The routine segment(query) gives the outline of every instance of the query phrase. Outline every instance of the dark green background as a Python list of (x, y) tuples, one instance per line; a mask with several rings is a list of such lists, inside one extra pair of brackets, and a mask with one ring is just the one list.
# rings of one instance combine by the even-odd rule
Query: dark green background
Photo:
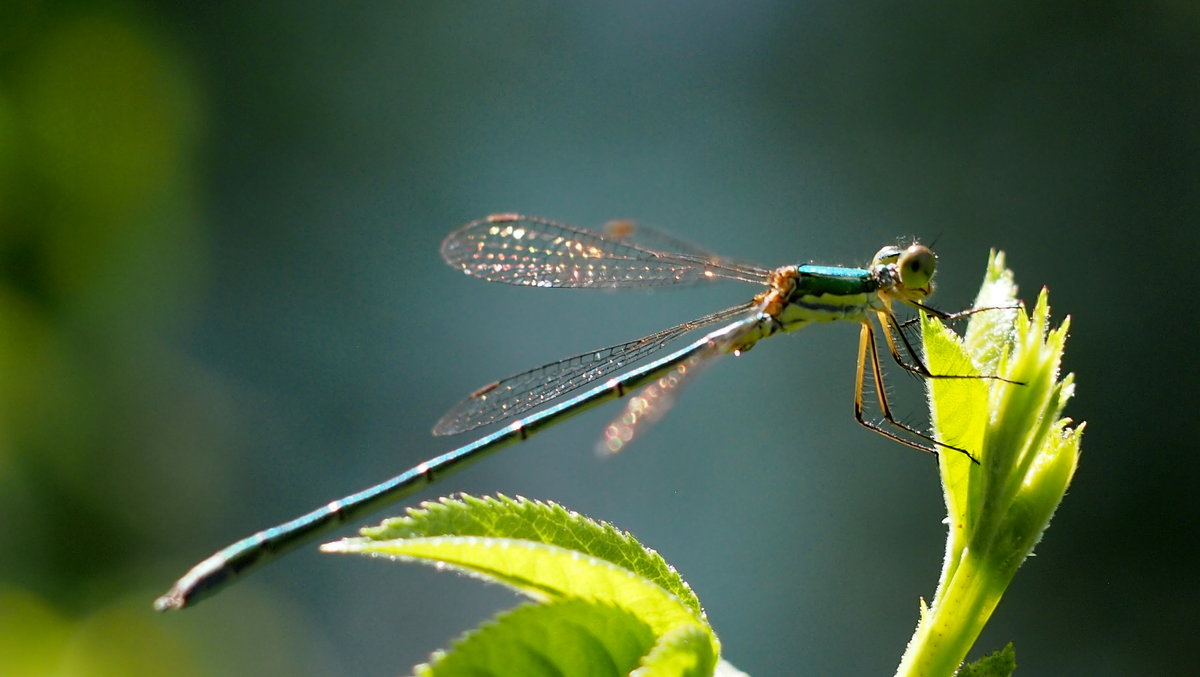
[[(1193, 431), (1200, 146), (1200, 4), (1182, 1), (1073, 3), (367, 3), (6, 3), (0, 21), (0, 673), (94, 675), (396, 674), (515, 599), (503, 589), (418, 567), (299, 552), (189, 612), (153, 616), (149, 602), (190, 564), (225, 543), (389, 476), (456, 444), (427, 433), (444, 409), (484, 382), (558, 357), (628, 339), (746, 299), (752, 286), (626, 294), (509, 288), (470, 280), (442, 265), (436, 249), (449, 229), (495, 211), (522, 211), (592, 227), (619, 216), (642, 219), (723, 254), (773, 265), (795, 262), (862, 265), (879, 246), (916, 235), (940, 253), (938, 306), (955, 310), (971, 302), (990, 248), (1004, 248), (1027, 300), (1046, 284), (1056, 316), (1073, 317), (1065, 368), (1077, 373), (1078, 395), (1067, 412), (1089, 422), (1077, 479), (1034, 558), (1024, 565), (975, 651), (1016, 642), (1020, 675), (1162, 675), (1195, 653), (1197, 495)], [(714, 365), (684, 393), (678, 408), (624, 456), (600, 462), (590, 450), (615, 407), (589, 413), (422, 493), (424, 499), (461, 490), (551, 499), (630, 530), (676, 565), (704, 602), (731, 662), (752, 674), (886, 674), (894, 669), (940, 568), (944, 515), (934, 462), (858, 428), (850, 413), (856, 328), (809, 329)], [(900, 414), (922, 421), (919, 388), (896, 378)]]

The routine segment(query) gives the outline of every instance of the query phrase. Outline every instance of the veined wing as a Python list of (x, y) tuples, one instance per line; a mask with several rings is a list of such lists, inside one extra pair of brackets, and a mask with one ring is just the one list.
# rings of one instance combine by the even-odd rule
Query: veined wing
[(633, 439), (639, 436), (656, 423), (673, 407), (677, 395), (684, 383), (691, 380), (720, 351), (721, 346), (714, 344), (708, 349), (697, 352), (681, 362), (673, 369), (627, 399), (621, 413), (604, 429), (602, 437), (596, 446), (596, 451), (602, 455), (613, 455), (626, 449)]
[(769, 270), (694, 253), (657, 251), (645, 248), (631, 241), (544, 219), (513, 214), (500, 214), (467, 224), (449, 235), (442, 243), (441, 254), (449, 265), (468, 274), (488, 281), (540, 287), (629, 288), (684, 284), (719, 278), (766, 284)]
[(760, 279), (747, 280), (744, 274), (759, 275), (766, 273), (761, 267), (754, 264), (715, 254), (688, 241), (648, 225), (629, 219), (616, 219), (605, 223), (602, 232), (604, 238), (617, 240), (656, 253), (668, 252), (672, 255), (695, 261), (703, 261), (723, 270), (738, 274), (727, 276), (746, 281), (760, 282)]
[(658, 352), (676, 339), (691, 331), (744, 316), (753, 310), (755, 303), (749, 302), (669, 328), (643, 338), (563, 359), (501, 380), (480, 389), (453, 407), (438, 421), (433, 430), (434, 435), (450, 435), (511, 419)]
[(694, 244), (658, 229), (631, 219), (614, 219), (605, 223), (600, 233), (607, 239), (615, 240), (654, 252), (670, 252), (707, 260), (719, 260), (721, 257)]

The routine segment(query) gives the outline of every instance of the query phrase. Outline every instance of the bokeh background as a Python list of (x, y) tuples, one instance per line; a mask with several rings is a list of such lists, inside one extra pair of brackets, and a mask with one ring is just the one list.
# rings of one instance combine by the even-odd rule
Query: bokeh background
[[(955, 310), (971, 302), (990, 248), (1005, 249), (1027, 299), (1047, 284), (1057, 317), (1073, 316), (1066, 363), (1080, 384), (1069, 414), (1089, 422), (1080, 471), (1037, 555), (1023, 566), (975, 653), (1016, 642), (1021, 675), (1160, 675), (1192, 662), (1197, 616), (1195, 450), (1195, 259), (1200, 243), (1200, 5), (1183, 0), (1071, 3), (804, 2), (508, 3), (302, 3), (8, 2), (0, 12), (0, 673), (7, 675), (385, 675), (399, 673), (516, 599), (503, 589), (423, 568), (299, 551), (185, 613), (154, 615), (149, 603), (193, 562), (232, 540), (392, 475), (456, 444), (428, 433), (444, 409), (481, 384), (554, 358), (632, 338), (746, 299), (756, 289), (735, 284), (653, 293), (524, 290), (470, 280), (442, 265), (437, 245), (453, 227), (495, 211), (520, 211), (593, 227), (615, 217), (639, 218), (722, 254), (764, 263), (862, 264), (882, 244), (917, 235), (940, 252), (938, 306)], [(551, 499), (630, 530), (677, 567), (703, 600), (731, 662), (751, 674), (887, 674), (895, 667), (940, 570), (944, 516), (934, 462), (855, 426), (850, 412), (856, 328), (809, 329), (715, 364), (682, 395), (679, 407), (624, 455), (602, 462), (590, 450), (615, 407), (593, 411), (449, 479), (408, 502), (464, 490)], [(923, 408), (917, 386), (900, 384), (900, 413), (920, 422)]]

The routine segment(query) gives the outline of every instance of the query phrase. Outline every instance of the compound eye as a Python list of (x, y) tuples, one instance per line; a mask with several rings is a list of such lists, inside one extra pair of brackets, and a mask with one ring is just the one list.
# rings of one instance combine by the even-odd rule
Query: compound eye
[(875, 266), (885, 265), (893, 263), (900, 257), (902, 251), (898, 246), (890, 245), (882, 248), (876, 253), (872, 260), (872, 265)]
[(930, 249), (922, 245), (914, 244), (907, 248), (900, 256), (897, 262), (897, 268), (902, 285), (909, 289), (918, 290), (927, 288), (934, 274), (936, 266), (936, 257)]

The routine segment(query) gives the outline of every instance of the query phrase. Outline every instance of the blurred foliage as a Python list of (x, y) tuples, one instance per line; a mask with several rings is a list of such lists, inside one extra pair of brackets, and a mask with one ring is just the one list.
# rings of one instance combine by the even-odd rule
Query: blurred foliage
[[(156, 391), (163, 371), (178, 368), (161, 339), (184, 319), (205, 255), (189, 204), (194, 199), (190, 160), (199, 125), (187, 74), (144, 24), (129, 15), (42, 10), (20, 38), (21, 50), (5, 53), (3, 98), (7, 123), (2, 234), (2, 347), (5, 478), (15, 486), (55, 492), (55, 502), (77, 503), (63, 513), (86, 512), (101, 532), (133, 529), (119, 515), (105, 515), (105, 499), (122, 484), (124, 473), (105, 472), (130, 456), (140, 459), (157, 441), (143, 436), (155, 427), (144, 404), (167, 395)], [(82, 568), (83, 563), (69, 548), (50, 555), (54, 567)], [(27, 533), (45, 533), (48, 542), (62, 532), (52, 528)], [(66, 599), (78, 599), (79, 590), (58, 592)]]
[(187, 487), (158, 461), (163, 449), (203, 444), (221, 427), (205, 413), (216, 405), (199, 372), (172, 348), (172, 338), (189, 323), (207, 266), (207, 246), (196, 207), (195, 155), (203, 120), (198, 93), (184, 58), (134, 6), (11, 2), (0, 11), (0, 549), (7, 554), (0, 561), (0, 675), (162, 675), (221, 674), (147, 613), (148, 594), (131, 585), (170, 514), (144, 506), (169, 504), (161, 496)]

